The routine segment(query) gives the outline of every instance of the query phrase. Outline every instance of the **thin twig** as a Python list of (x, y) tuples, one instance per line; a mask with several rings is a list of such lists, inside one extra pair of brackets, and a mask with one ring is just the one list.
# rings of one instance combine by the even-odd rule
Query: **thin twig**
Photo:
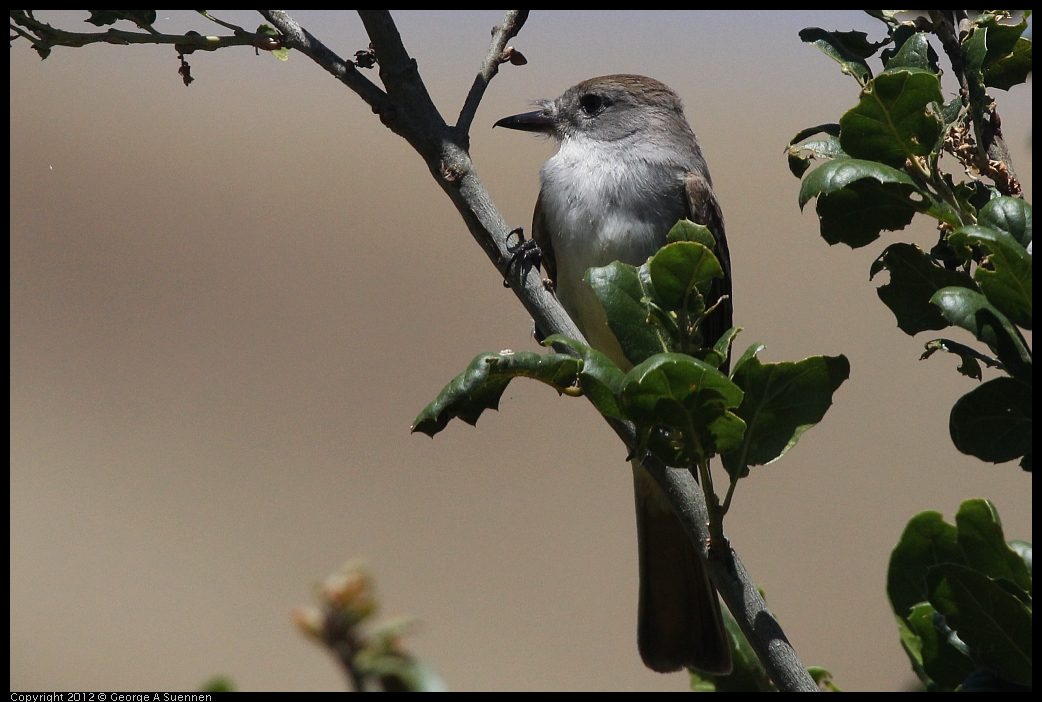
[(285, 12), (280, 10), (260, 10), (261, 14), (281, 33), (284, 46), (298, 51), (310, 58), (362, 98), (378, 115), (388, 106), (387, 95), (377, 86), (357, 70), (354, 64), (341, 58), (303, 28)]
[(29, 41), (35, 45), (37, 45), (41, 43), (37, 38), (19, 27), (15, 24), (11, 22), (10, 28), (18, 34)]
[(527, 19), (529, 10), (512, 10), (507, 12), (503, 22), (494, 28), (492, 41), (480, 70), (475, 79), (462, 108), (456, 124), (456, 130), (463, 135), (468, 135), (480, 102), (489, 83), (498, 72), (500, 64), (504, 62), (503, 54), (508, 41), (518, 34)]
[(243, 27), (221, 20), (211, 15), (205, 10), (196, 10), (199, 14), (213, 22), (239, 33), (243, 33), (248, 32)]
[(38, 45), (51, 46), (80, 47), (94, 43), (178, 45), (187, 49), (211, 51), (228, 46), (252, 46), (261, 39), (270, 40), (270, 36), (251, 33), (239, 34), (232, 36), (209, 36), (198, 34), (169, 34), (126, 31), (111, 28), (103, 32), (70, 32), (59, 29), (30, 17), (23, 12), (11, 12), (11, 19), (35, 34), (36, 39), (29, 39)]

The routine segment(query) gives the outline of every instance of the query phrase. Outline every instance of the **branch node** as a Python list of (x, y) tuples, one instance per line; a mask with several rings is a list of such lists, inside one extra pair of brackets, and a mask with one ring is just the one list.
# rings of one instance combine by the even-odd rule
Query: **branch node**
[(398, 107), (393, 103), (387, 102), (380, 105), (374, 105), (372, 109), (374, 113), (378, 115), (382, 124), (389, 127), (398, 119)]
[(464, 171), (458, 164), (451, 164), (444, 161), (441, 161), (439, 165), (439, 173), (443, 180), (451, 184), (458, 186)]

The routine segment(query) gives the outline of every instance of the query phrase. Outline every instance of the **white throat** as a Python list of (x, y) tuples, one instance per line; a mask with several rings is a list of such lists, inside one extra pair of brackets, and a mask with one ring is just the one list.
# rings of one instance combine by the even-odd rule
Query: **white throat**
[(550, 232), (557, 264), (557, 294), (562, 303), (574, 317), (570, 303), (574, 291), (589, 267), (604, 266), (616, 260), (638, 266), (664, 244), (666, 231), (684, 214), (683, 180), (687, 170), (675, 161), (676, 152), (663, 149), (646, 139), (598, 140), (579, 135), (564, 138), (557, 153), (541, 169), (543, 216)]
[(542, 216), (551, 238), (556, 264), (556, 292), (558, 298), (593, 347), (607, 354), (623, 367), (627, 364), (617, 340), (608, 327), (604, 312), (592, 290), (583, 280), (588, 268), (605, 266), (616, 260), (638, 266), (665, 244), (667, 231), (685, 214), (684, 181), (688, 169), (676, 161), (677, 152), (646, 138), (634, 137), (611, 141), (596, 140), (580, 134), (563, 138), (558, 152), (541, 169), (541, 198)]

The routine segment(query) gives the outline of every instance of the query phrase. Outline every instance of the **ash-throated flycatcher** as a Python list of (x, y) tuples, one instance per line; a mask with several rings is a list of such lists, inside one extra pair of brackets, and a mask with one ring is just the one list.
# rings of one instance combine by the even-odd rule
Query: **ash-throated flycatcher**
[[(678, 220), (686, 217), (709, 228), (716, 241), (715, 253), (726, 275), (715, 281), (706, 300), (707, 308), (727, 296), (703, 323), (704, 344), (711, 347), (729, 327), (732, 319), (730, 266), (722, 216), (698, 141), (687, 122), (678, 96), (661, 82), (637, 75), (613, 75), (590, 79), (571, 88), (556, 100), (539, 102), (540, 110), (500, 119), (495, 126), (547, 134), (557, 140), (560, 150), (541, 168), (541, 188), (535, 209), (532, 235), (542, 252), (542, 263), (560, 301), (593, 347), (605, 353), (624, 369), (632, 367), (609, 328), (603, 308), (583, 278), (588, 268), (604, 266), (616, 261), (639, 266), (666, 243), (667, 233)], [(638, 645), (643, 662), (654, 671), (671, 672), (687, 666), (718, 674), (729, 673), (733, 665), (717, 597), (701, 559), (660, 487), (637, 461), (633, 461), (640, 573), (638, 617)]]

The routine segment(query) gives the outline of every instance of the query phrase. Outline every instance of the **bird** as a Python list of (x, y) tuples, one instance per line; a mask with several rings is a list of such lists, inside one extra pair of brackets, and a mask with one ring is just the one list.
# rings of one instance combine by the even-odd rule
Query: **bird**
[[(703, 321), (702, 332), (706, 346), (712, 346), (732, 325), (731, 272), (723, 218), (701, 147), (685, 116), (679, 96), (662, 82), (645, 76), (620, 74), (591, 78), (568, 89), (557, 99), (537, 101), (538, 110), (501, 118), (494, 126), (543, 134), (556, 140), (559, 150), (540, 168), (540, 190), (533, 215), (532, 238), (538, 247), (547, 283), (590, 344), (625, 370), (633, 367), (610, 328), (603, 308), (584, 278), (587, 269), (619, 262), (639, 266), (666, 244), (668, 231), (683, 217), (705, 226), (711, 231), (724, 276), (714, 281), (706, 298), (706, 307), (717, 306)], [(639, 574), (638, 649), (645, 666), (662, 674), (689, 668), (720, 675), (731, 673), (732, 659), (717, 594), (708, 576), (706, 566), (661, 488), (636, 458), (632, 462), (637, 520)]]

